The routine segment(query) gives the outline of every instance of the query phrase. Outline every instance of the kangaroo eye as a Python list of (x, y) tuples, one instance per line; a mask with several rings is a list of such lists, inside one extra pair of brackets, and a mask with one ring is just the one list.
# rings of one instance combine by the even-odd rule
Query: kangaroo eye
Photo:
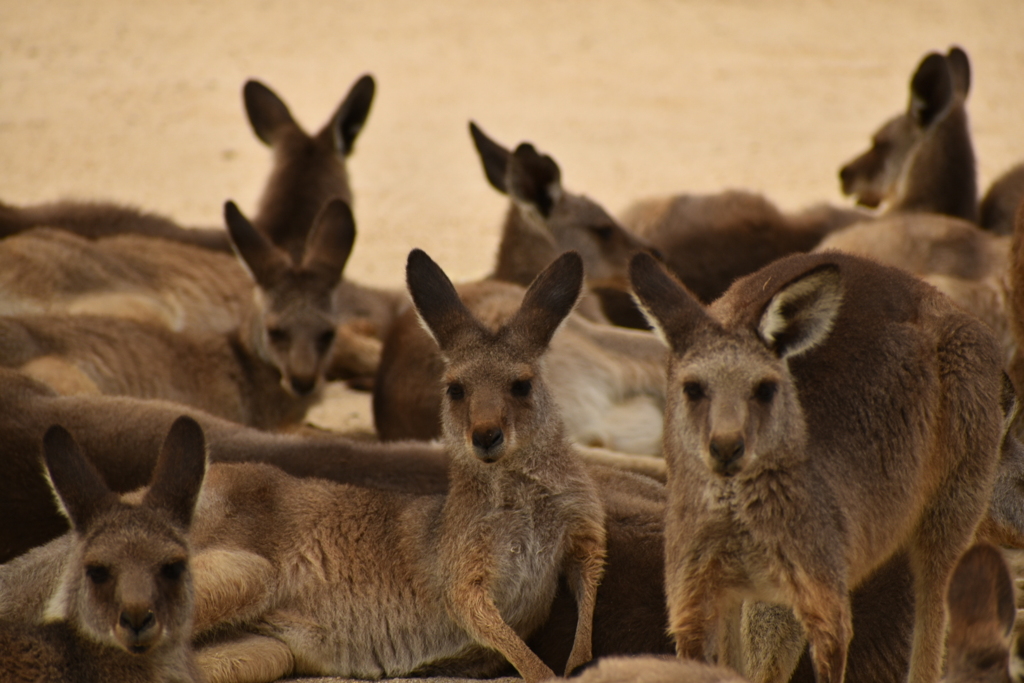
[(289, 341), (289, 335), (287, 331), (281, 328), (274, 327), (268, 329), (268, 336), (271, 342), (276, 345), (285, 344)]
[(705, 392), (703, 386), (698, 382), (685, 382), (683, 386), (683, 392), (689, 400), (695, 402), (705, 398)]
[(96, 585), (101, 585), (107, 582), (110, 578), (110, 573), (109, 568), (101, 565), (88, 565), (85, 570), (88, 578)]
[(768, 403), (772, 401), (777, 392), (778, 387), (776, 383), (772, 381), (764, 381), (759, 383), (755, 389), (754, 396), (757, 400), (763, 403)]
[(320, 352), (322, 353), (326, 352), (333, 342), (335, 338), (335, 330), (329, 330), (320, 334), (317, 340), (317, 345)]
[(186, 568), (186, 564), (184, 560), (180, 560), (172, 563), (164, 564), (161, 568), (161, 575), (166, 579), (172, 581), (176, 581), (180, 579)]
[(464, 385), (454, 382), (449, 384), (447, 390), (447, 394), (451, 399), (456, 401), (464, 399), (465, 394)]
[(531, 380), (527, 379), (528, 380), (518, 380), (513, 382), (511, 386), (511, 392), (513, 396), (521, 398), (527, 397), (530, 395), (532, 388)]
[(614, 231), (612, 227), (603, 225), (591, 226), (590, 229), (597, 239), (601, 241), (606, 242), (612, 238)]

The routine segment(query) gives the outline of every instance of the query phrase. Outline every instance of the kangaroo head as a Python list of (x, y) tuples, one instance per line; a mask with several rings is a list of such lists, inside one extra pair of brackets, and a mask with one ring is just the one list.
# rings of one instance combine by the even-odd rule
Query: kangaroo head
[(255, 80), (247, 81), (242, 92), (249, 120), (257, 137), (273, 149), (274, 166), (260, 201), (258, 216), (254, 221), (257, 228), (270, 237), (271, 241), (289, 251), (295, 259), (300, 258), (306, 235), (320, 209), (332, 199), (340, 198), (351, 205), (352, 196), (345, 160), (354, 150), (354, 143), (368, 116), (375, 90), (375, 83), (371, 76), (365, 75), (358, 79), (325, 126), (314, 136), (308, 135), (293, 118), (286, 105), (272, 90)]
[(46, 618), (66, 620), (88, 638), (137, 655), (166, 650), (188, 641), (191, 635), (193, 598), (187, 535), (206, 468), (206, 454), (202, 430), (192, 418), (181, 417), (173, 424), (158, 456), (151, 486), (136, 506), (124, 501), (106, 485), (69, 433), (59, 425), (50, 428), (43, 439), (43, 456), (48, 477), (60, 507), (70, 520), (75, 539), (69, 564), (48, 607)]
[(842, 292), (838, 267), (828, 264), (813, 268), (780, 287), (754, 324), (734, 324), (716, 318), (689, 292), (648, 255), (634, 256), (630, 273), (635, 295), (653, 326), (671, 347), (667, 384), (665, 438), (668, 457), (697, 457), (714, 474), (730, 478), (769, 457), (774, 464), (781, 458), (801, 457), (799, 445), (806, 433), (803, 415), (787, 361), (823, 342), (831, 330), (841, 302)]
[(558, 164), (549, 156), (541, 154), (529, 143), (521, 143), (512, 153), (491, 139), (474, 123), (470, 122), (470, 131), (488, 179), (495, 189), (511, 197), (516, 217), (527, 229), (545, 240), (552, 260), (556, 255), (569, 250), (575, 251), (582, 257), (589, 285), (593, 287), (603, 286), (621, 289), (626, 289), (629, 258), (638, 251), (653, 251), (650, 244), (626, 230), (597, 203), (585, 196), (567, 192), (562, 188)]
[(334, 297), (340, 283), (343, 270), (354, 244), (355, 228), (351, 212), (343, 200), (337, 199), (327, 204), (318, 215), (308, 236), (302, 256), (297, 260), (273, 244), (246, 219), (231, 201), (225, 204), (225, 217), (230, 235), (237, 254), (255, 282), (254, 302), (245, 339), (254, 352), (280, 371), (282, 387), (293, 395), (308, 396), (321, 386), (334, 342), (337, 318)]
[(484, 326), (465, 306), (445, 273), (423, 251), (415, 250), (409, 256), (407, 267), (408, 287), (421, 320), (438, 345), (446, 366), (443, 382), (442, 417), (443, 435), (456, 454), (470, 454), (488, 463), (507, 458), (535, 443), (561, 434), (562, 427), (554, 400), (543, 376), (542, 358), (552, 337), (576, 304), (582, 288), (583, 266), (580, 256), (570, 251), (558, 258), (534, 280), (524, 296), (521, 306), (503, 326), (493, 331)]
[(999, 549), (987, 544), (977, 544), (968, 550), (959, 561), (950, 582), (948, 593), (950, 620), (947, 647), (947, 674), (943, 680), (952, 683), (1007, 683), (1011, 680), (1009, 672), (1010, 640), (1016, 613), (1013, 587), (1009, 571)]
[[(883, 202), (894, 203), (899, 199), (914, 165), (914, 161), (929, 140), (934, 140), (940, 147), (947, 140), (937, 140), (941, 125), (955, 107), (963, 108), (970, 87), (970, 67), (966, 53), (958, 47), (952, 47), (947, 55), (931, 52), (921, 61), (910, 82), (910, 98), (907, 111), (889, 120), (873, 135), (871, 148), (842, 167), (839, 172), (843, 194), (855, 197), (859, 204), (875, 209)], [(925, 173), (929, 171), (923, 167), (916, 172)], [(965, 126), (962, 135), (968, 135)]]

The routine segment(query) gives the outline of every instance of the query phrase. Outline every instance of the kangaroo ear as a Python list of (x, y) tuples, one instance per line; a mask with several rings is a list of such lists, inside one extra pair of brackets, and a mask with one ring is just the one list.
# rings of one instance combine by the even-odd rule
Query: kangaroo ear
[(487, 136), (474, 122), (470, 120), (469, 129), (484, 169), (486, 177), (492, 186), (503, 194), (509, 194), (506, 185), (506, 175), (511, 154), (508, 150)]
[(347, 156), (351, 154), (354, 148), (354, 142), (361, 131), (368, 116), (375, 93), (375, 81), (371, 75), (365, 74), (354, 83), (346, 97), (339, 106), (332, 118), (320, 135), (330, 134), (337, 152), (342, 156)]
[(356, 233), (353, 215), (347, 203), (341, 199), (334, 199), (322, 208), (314, 221), (313, 226), (307, 237), (301, 267), (306, 270), (311, 270), (322, 274), (327, 281), (335, 283), (340, 279), (344, 268), (353, 248)]
[(187, 529), (190, 525), (206, 469), (207, 458), (204, 435), (201, 427), (195, 420), (187, 416), (181, 416), (172, 425), (159, 453), (150, 487), (143, 499), (143, 505), (164, 510), (182, 527)]
[(57, 424), (48, 429), (43, 438), (43, 458), (49, 481), (55, 493), (59, 506), (69, 519), (73, 527), (80, 531), (88, 527), (97, 515), (108, 509), (118, 501), (118, 496), (108, 488), (93, 465), (86, 459), (78, 445), (67, 430)]
[[(977, 544), (969, 549), (960, 559), (950, 581), (948, 595), (950, 623), (947, 647), (950, 678), (972, 679), (964, 676), (954, 677), (953, 673), (964, 674), (983, 667), (992, 667), (992, 656), (998, 653), (1008, 660), (1009, 636), (1013, 626), (1016, 610), (1012, 582), (1005, 562), (999, 550), (989, 544)], [(1007, 667), (1007, 660), (1001, 664)]]
[(823, 342), (831, 332), (842, 301), (841, 275), (838, 266), (831, 264), (824, 264), (806, 272), (782, 287), (771, 299), (762, 314), (758, 327), (758, 333), (764, 343), (781, 358), (796, 356)]
[(293, 128), (297, 126), (286, 104), (268, 87), (256, 80), (250, 80), (245, 83), (243, 90), (243, 100), (250, 123), (256, 136), (263, 142), (269, 146), (273, 146), (274, 140), (278, 133), (286, 128)]
[(406, 271), (407, 285), (415, 307), (425, 328), (435, 340), (444, 354), (470, 336), (475, 337), (485, 333), (484, 328), (463, 304), (450, 280), (438, 265), (423, 250), (415, 249), (409, 253)]
[(520, 308), (505, 326), (506, 330), (527, 342), (538, 354), (545, 350), (557, 330), (576, 305), (582, 291), (584, 272), (582, 259), (578, 253), (571, 251), (562, 254), (534, 279), (523, 298)]
[(966, 98), (969, 92), (971, 81), (971, 72), (969, 59), (967, 54), (963, 49), (958, 46), (951, 46), (947, 54), (947, 64), (951, 72), (955, 94), (962, 100)]
[(691, 346), (695, 333), (704, 326), (715, 324), (702, 304), (681, 284), (666, 271), (663, 265), (648, 253), (639, 252), (630, 260), (629, 275), (635, 299), (656, 333), (677, 353), (685, 352)]
[(530, 143), (521, 143), (510, 158), (507, 176), (508, 193), (518, 202), (533, 206), (545, 218), (550, 216), (551, 211), (562, 195), (562, 188), (560, 180), (560, 169), (556, 163), (549, 155), (540, 155)]
[(224, 208), (225, 220), (233, 248), (255, 282), (263, 288), (268, 288), (282, 276), (291, 266), (289, 257), (253, 226), (232, 201), (226, 201)]
[(935, 53), (930, 53), (923, 60), (912, 78), (910, 86), (911, 94), (909, 108), (910, 115), (923, 127), (930, 126), (948, 107), (952, 101), (954, 93), (953, 77), (945, 56)]

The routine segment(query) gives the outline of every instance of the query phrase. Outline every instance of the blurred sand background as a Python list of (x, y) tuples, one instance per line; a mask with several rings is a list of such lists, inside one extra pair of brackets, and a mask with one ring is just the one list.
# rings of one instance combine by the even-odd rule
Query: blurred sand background
[[(253, 135), (244, 116), (240, 90), (245, 79), (256, 77), (278, 92), (308, 131), (319, 130), (358, 75), (369, 72), (377, 79), (377, 98), (349, 163), (359, 234), (346, 274), (356, 281), (399, 288), (409, 248), (424, 247), (456, 280), (480, 277), (491, 269), (506, 201), (487, 184), (467, 131), (469, 118), (508, 147), (527, 139), (559, 161), (565, 187), (591, 196), (615, 214), (638, 197), (739, 188), (761, 191), (787, 210), (824, 200), (842, 204), (836, 173), (841, 164), (865, 148), (873, 129), (906, 106), (908, 78), (925, 52), (961, 44), (972, 58), (972, 88), (968, 103), (982, 190), (999, 174), (1024, 157), (1024, 1), (1013, 0), (862, 0), (855, 2), (700, 0), (521, 0), (514, 2), (387, 0), (372, 2), (316, 1), (0, 0), (0, 199), (17, 204), (71, 198), (116, 200), (168, 215), (186, 224), (220, 226), (222, 202), (230, 197), (251, 215), (270, 166), (270, 153)], [(318, 410), (316, 421), (344, 426), (367, 424), (366, 395)]]

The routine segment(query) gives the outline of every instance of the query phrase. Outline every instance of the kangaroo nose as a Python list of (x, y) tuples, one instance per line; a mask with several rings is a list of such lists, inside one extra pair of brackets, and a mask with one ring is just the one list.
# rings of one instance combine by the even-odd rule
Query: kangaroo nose
[(305, 396), (312, 393), (316, 383), (314, 378), (308, 377), (292, 377), (290, 382), (293, 390), (298, 396)]
[(131, 610), (124, 610), (119, 617), (119, 622), (122, 627), (132, 632), (137, 636), (150, 627), (155, 623), (155, 615), (150, 609), (133, 609)]
[(735, 473), (739, 468), (736, 464), (743, 455), (745, 450), (744, 439), (740, 436), (731, 436), (727, 437), (717, 437), (712, 439), (709, 447), (710, 453), (716, 465), (716, 469), (719, 473), (729, 476)]
[(474, 431), (472, 437), (472, 442), (475, 448), (484, 454), (480, 456), (485, 460), (490, 461), (487, 454), (498, 446), (503, 442), (503, 433), (501, 429), (497, 427), (488, 428)]

